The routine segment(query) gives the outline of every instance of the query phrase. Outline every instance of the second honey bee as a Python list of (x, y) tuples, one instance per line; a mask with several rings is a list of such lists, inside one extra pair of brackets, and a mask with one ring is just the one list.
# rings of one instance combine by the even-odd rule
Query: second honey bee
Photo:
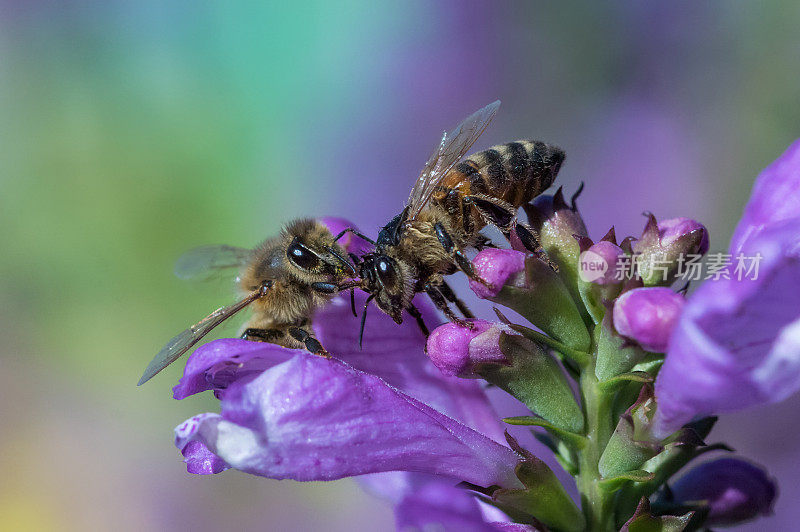
[(417, 293), (425, 292), (450, 320), (463, 323), (448, 306), (453, 302), (465, 317), (473, 316), (444, 280), (444, 276), (461, 270), (471, 279), (488, 284), (476, 274), (465, 250), (490, 245), (490, 240), (478, 231), (488, 225), (496, 226), (508, 238), (514, 229), (521, 241), (529, 250), (541, 256), (543, 252), (533, 231), (515, 220), (517, 210), (552, 185), (566, 155), (560, 148), (539, 141), (523, 140), (493, 147), (461, 160), (495, 115), (500, 103), (496, 101), (471, 115), (452, 131), (444, 135), (439, 146), (427, 162), (413, 188), (404, 210), (383, 227), (375, 242), (375, 251), (364, 255), (358, 265), (363, 288), (370, 294), (368, 301), (374, 299), (378, 307), (400, 324), (403, 310), (407, 311), (426, 329), (412, 300)]
[(165, 345), (150, 363), (139, 381), (140, 386), (177, 359), (221, 323), (248, 306), (254, 310), (251, 319), (246, 323), (242, 335), (244, 339), (269, 342), (290, 348), (305, 349), (317, 355), (327, 356), (327, 351), (313, 335), (310, 325), (312, 313), (325, 304), (340, 290), (349, 287), (347, 279), (356, 275), (356, 270), (346, 258), (346, 250), (335, 241), (329, 229), (318, 220), (300, 219), (287, 225), (280, 236), (267, 240), (253, 250), (228, 246), (211, 246), (196, 248), (180, 258), (176, 267), (176, 275), (185, 278), (196, 278), (211, 272), (233, 268), (240, 268), (239, 285), (247, 294), (244, 298), (228, 306), (220, 308), (196, 324), (177, 335)]

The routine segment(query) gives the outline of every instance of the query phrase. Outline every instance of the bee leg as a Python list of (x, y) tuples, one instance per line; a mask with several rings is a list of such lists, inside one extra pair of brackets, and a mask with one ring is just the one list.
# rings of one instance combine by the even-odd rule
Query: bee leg
[(425, 285), (425, 291), (431, 299), (437, 308), (438, 308), (444, 313), (448, 320), (459, 325), (471, 329), (475, 328), (473, 323), (460, 318), (451, 310), (445, 298), (440, 291), (438, 286), (434, 286), (429, 283)]
[(497, 227), (507, 238), (516, 218), (516, 209), (509, 203), (499, 199), (483, 195), (476, 195), (465, 198), (472, 206), (473, 204), (486, 222)]
[(466, 305), (455, 293), (452, 289), (447, 283), (443, 281), (439, 289), (443, 296), (450, 302), (454, 303), (458, 309), (462, 314), (466, 318), (474, 318), (474, 315)]
[(247, 328), (239, 338), (251, 341), (269, 342), (273, 343), (284, 334), (282, 331), (275, 329), (251, 328)]
[(461, 250), (456, 247), (449, 234), (441, 223), (437, 222), (434, 227), (437, 238), (446, 252), (450, 254), (452, 259), (457, 267), (465, 273), (469, 278), (481, 283), (491, 290), (495, 287), (477, 275), (470, 260)]
[(329, 357), (328, 353), (317, 339), (305, 330), (299, 327), (293, 326), (287, 330), (290, 336), (299, 342), (303, 343), (306, 349), (313, 354), (325, 357)]
[(474, 245), (475, 249), (479, 251), (485, 248), (497, 248), (497, 246), (493, 243), (491, 239), (479, 233), (476, 236), (476, 241)]
[(426, 338), (430, 334), (428, 329), (423, 319), (420, 311), (414, 306), (410, 305), (407, 309), (408, 313), (413, 317), (414, 317), (416, 321), (418, 326)]
[(528, 226), (520, 222), (518, 222), (514, 228), (519, 239), (526, 249), (535, 254), (552, 269), (557, 272), (559, 270), (558, 265), (551, 260), (541, 245), (535, 230)]

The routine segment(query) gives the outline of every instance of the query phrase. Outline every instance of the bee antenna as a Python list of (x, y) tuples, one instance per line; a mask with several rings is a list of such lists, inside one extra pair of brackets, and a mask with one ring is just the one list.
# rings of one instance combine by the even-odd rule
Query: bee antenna
[(364, 235), (358, 231), (352, 228), (347, 228), (343, 230), (333, 238), (334, 242), (337, 241), (347, 233), (351, 233), (375, 246), (375, 241)]
[(362, 349), (363, 341), (363, 336), (364, 332), (367, 313), (368, 306), (370, 302), (375, 296), (375, 294), (370, 294), (370, 296), (366, 299), (362, 315), (360, 327), (359, 338), (359, 348)]
[(348, 271), (350, 273), (354, 276), (357, 274), (355, 267), (337, 252), (334, 248), (330, 246), (326, 246), (327, 251), (329, 251)]

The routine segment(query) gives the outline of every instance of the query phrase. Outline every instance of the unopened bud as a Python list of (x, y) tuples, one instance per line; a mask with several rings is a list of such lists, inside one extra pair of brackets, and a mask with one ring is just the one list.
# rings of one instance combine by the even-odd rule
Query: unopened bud
[(502, 332), (512, 332), (510, 328), (502, 324), (489, 322), (484, 320), (472, 320), (472, 329), (453, 323), (447, 323), (436, 328), (429, 336), (427, 342), (427, 354), (435, 366), (444, 374), (453, 376), (470, 377), (477, 377), (474, 371), (476, 365), (489, 363), (502, 364), (506, 362), (506, 358), (500, 348), (500, 337)]
[(648, 351), (662, 353), (666, 351), (670, 335), (682, 310), (685, 300), (683, 296), (666, 287), (651, 287), (647, 288), (637, 288), (624, 293), (615, 302), (613, 312), (613, 324), (619, 334), (636, 342)]
[(591, 246), (580, 254), (579, 267), (579, 276), (581, 280), (599, 285), (619, 284), (624, 280), (624, 276), (623, 272), (617, 272), (620, 265), (620, 260), (625, 254), (621, 247), (609, 241), (600, 241)]
[(477, 296), (483, 299), (496, 297), (506, 284), (513, 286), (521, 287), (525, 286), (525, 253), (519, 251), (504, 249), (487, 248), (480, 252), (473, 261), (474, 270), (478, 276), (489, 284), (491, 288), (480, 282), (472, 279), (469, 282), (470, 287)]
[(707, 229), (697, 221), (686, 218), (675, 218), (657, 222), (653, 214), (648, 214), (648, 222), (640, 239), (632, 243), (633, 251), (636, 257), (636, 264), (638, 273), (646, 286), (669, 285), (675, 280), (682, 262), (686, 262), (697, 256), (705, 254), (709, 248), (709, 238)]

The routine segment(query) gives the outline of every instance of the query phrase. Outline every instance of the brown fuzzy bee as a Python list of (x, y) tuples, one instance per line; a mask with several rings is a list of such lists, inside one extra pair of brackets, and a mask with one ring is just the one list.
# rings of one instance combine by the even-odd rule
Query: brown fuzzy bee
[[(439, 146), (427, 162), (413, 188), (404, 210), (382, 228), (375, 243), (376, 251), (364, 255), (357, 265), (362, 282), (362, 288), (370, 294), (367, 301), (374, 299), (378, 307), (400, 324), (404, 308), (417, 320), (423, 330), (427, 330), (412, 300), (416, 293), (425, 292), (451, 321), (464, 323), (447, 305), (453, 302), (465, 317), (473, 316), (442, 278), (460, 269), (472, 279), (486, 284), (475, 272), (464, 250), (490, 245), (489, 239), (478, 232), (487, 225), (495, 225), (509, 238), (514, 229), (522, 242), (529, 250), (541, 256), (543, 252), (532, 229), (516, 221), (517, 208), (528, 203), (552, 184), (565, 157), (561, 148), (538, 141), (523, 140), (494, 147), (470, 156), (458, 163), (487, 126), (501, 103), (496, 101), (468, 117), (452, 131), (444, 135)], [(362, 316), (362, 332), (366, 310)]]
[(152, 360), (139, 381), (140, 386), (177, 359), (221, 323), (248, 306), (253, 309), (253, 315), (243, 328), (242, 339), (269, 342), (291, 348), (305, 349), (317, 355), (327, 356), (327, 352), (310, 330), (310, 318), (314, 311), (328, 302), (338, 290), (348, 288), (347, 278), (356, 276), (356, 269), (346, 258), (346, 251), (336, 242), (327, 227), (320, 222), (309, 219), (300, 219), (287, 225), (280, 236), (267, 240), (252, 250), (228, 246), (206, 246), (189, 251), (180, 258), (176, 266), (176, 274), (183, 278), (200, 278), (214, 272), (231, 268), (240, 268), (239, 285), (248, 294), (239, 301), (217, 310), (196, 324), (171, 339)]

